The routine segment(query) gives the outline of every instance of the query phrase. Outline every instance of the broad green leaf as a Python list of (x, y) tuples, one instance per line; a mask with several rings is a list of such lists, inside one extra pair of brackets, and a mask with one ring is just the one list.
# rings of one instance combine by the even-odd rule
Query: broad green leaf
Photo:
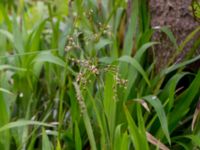
[(152, 95), (143, 97), (144, 101), (145, 100), (152, 105), (156, 112), (156, 114), (157, 114), (161, 124), (162, 129), (169, 143), (171, 143), (170, 137), (169, 133), (168, 124), (167, 118), (163, 107), (160, 101), (156, 96), (150, 96)]
[(55, 56), (52, 54), (48, 52), (44, 52), (46, 53), (39, 53), (37, 57), (32, 61), (37, 62), (47, 62), (55, 64), (60, 66), (65, 67), (65, 62), (61, 59), (59, 57)]

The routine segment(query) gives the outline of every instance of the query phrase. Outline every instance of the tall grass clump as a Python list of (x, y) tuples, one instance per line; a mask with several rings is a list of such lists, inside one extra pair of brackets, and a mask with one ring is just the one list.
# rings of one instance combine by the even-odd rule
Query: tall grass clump
[(150, 40), (154, 31), (150, 26), (150, 16), (146, 0), (135, 0), (131, 1), (119, 0), (99, 1), (93, 0), (79, 0), (69, 1), (65, 0), (35, 1), (0, 1), (0, 117), (0, 150), (19, 149), (31, 150), (36, 149), (48, 150), (52, 149), (61, 150), (65, 149), (76, 150), (88, 149), (97, 150), (116, 150), (133, 149), (137, 150), (160, 149), (164, 150), (171, 149), (196, 149), (200, 148), (199, 125), (200, 69), (195, 72), (188, 72), (184, 69), (187, 65), (199, 60), (200, 56), (188, 55), (187, 59), (177, 64), (172, 63), (182, 51), (185, 46), (199, 31), (199, 27), (195, 30), (178, 46), (172, 32), (166, 27), (161, 29), (175, 45), (176, 51), (175, 56), (169, 61), (168, 66), (159, 72), (155, 71), (156, 58), (150, 59), (149, 53), (158, 42)]

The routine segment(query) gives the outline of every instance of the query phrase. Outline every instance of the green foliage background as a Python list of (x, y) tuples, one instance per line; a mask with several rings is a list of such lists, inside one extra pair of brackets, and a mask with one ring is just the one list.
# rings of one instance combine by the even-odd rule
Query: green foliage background
[[(10, 0), (0, 2), (0, 150), (19, 149), (25, 149), (29, 150), (36, 149), (48, 150), (53, 149), (59, 150), (68, 149), (116, 150), (133, 149), (139, 150), (158, 149), (171, 149), (176, 150), (185, 149), (189, 150), (200, 148), (199, 125), (199, 116), (200, 70), (193, 72), (188, 72), (184, 69), (187, 65), (199, 60), (200, 56), (192, 56), (198, 46), (194, 46), (185, 60), (178, 64), (173, 63), (176, 58), (182, 51), (185, 46), (195, 35), (199, 33), (200, 27), (197, 27), (179, 46), (171, 30), (163, 26), (159, 30), (166, 34), (174, 45), (176, 52), (169, 62), (167, 67), (155, 73), (155, 57), (150, 59), (149, 53), (158, 42), (150, 40), (154, 31), (150, 26), (150, 16), (146, 0), (133, 0), (131, 4), (123, 0), (76, 0), (72, 1), (62, 0), (40, 1), (22, 0), (14, 1)], [(129, 7), (133, 8), (129, 15), (126, 14)]]

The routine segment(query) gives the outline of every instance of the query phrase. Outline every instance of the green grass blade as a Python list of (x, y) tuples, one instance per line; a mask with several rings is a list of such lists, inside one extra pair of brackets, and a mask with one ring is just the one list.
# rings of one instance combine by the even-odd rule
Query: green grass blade
[[(200, 71), (197, 72), (199, 73), (197, 73), (195, 78), (187, 90), (183, 92), (180, 96), (179, 98), (178, 96), (178, 101), (172, 112), (169, 115), (169, 117), (172, 116), (169, 123), (169, 128), (171, 132), (178, 124), (178, 123), (183, 117), (187, 112), (191, 103), (192, 103), (196, 95), (200, 93), (197, 92), (199, 92), (200, 84), (199, 85), (200, 81)], [(174, 115), (174, 114), (180, 114), (175, 116)]]
[(128, 124), (129, 129), (131, 138), (134, 146), (136, 150), (148, 150), (148, 146), (145, 144), (144, 143), (148, 142), (144, 140), (146, 140), (146, 134), (139, 132), (139, 130), (134, 121), (131, 115), (128, 110), (128, 109), (124, 104), (124, 109), (126, 116), (126, 117)]
[(82, 150), (82, 144), (81, 137), (79, 129), (78, 124), (79, 123), (75, 122), (75, 144), (76, 150)]
[(152, 46), (156, 44), (158, 44), (158, 42), (149, 42), (147, 43), (146, 43), (140, 47), (137, 51), (137, 52), (134, 57), (138, 62), (142, 61), (140, 60), (146, 50)]
[(9, 129), (18, 127), (31, 125), (42, 126), (51, 127), (55, 127), (55, 126), (50, 124), (37, 121), (23, 120), (18, 120), (18, 121), (7, 123), (9, 124), (6, 124), (0, 128), (0, 132), (1, 132), (5, 131)]
[(175, 64), (165, 69), (161, 72), (161, 75), (164, 75), (169, 74), (169, 73), (182, 67), (186, 67), (185, 66), (194, 62), (200, 59), (200, 55), (197, 56), (191, 59), (178, 64)]
[(148, 85), (151, 86), (150, 83), (150, 82), (146, 73), (143, 69), (139, 63), (136, 59), (132, 58), (129, 56), (123, 56), (119, 58), (119, 61), (130, 63), (142, 76)]
[(86, 111), (83, 115), (83, 118), (85, 126), (87, 132), (91, 147), (92, 150), (97, 150), (96, 144), (93, 132), (92, 126), (90, 121), (89, 116), (87, 112)]
[(129, 112), (126, 106), (124, 104), (124, 109), (128, 123), (128, 125), (130, 129), (130, 134), (132, 138), (131, 138), (133, 142), (133, 144), (136, 150), (140, 150), (141, 149), (140, 144), (140, 136), (138, 132), (138, 129), (133, 119), (132, 118), (132, 117)]
[(193, 31), (191, 32), (181, 44), (179, 48), (179, 52), (181, 52), (189, 41), (193, 39), (196, 34), (200, 31), (200, 27), (198, 27)]
[(114, 141), (114, 149), (116, 150), (120, 150), (122, 139), (121, 131), (121, 127), (122, 125), (121, 124), (117, 126), (115, 130)]
[[(136, 38), (137, 29), (138, 21), (139, 7), (138, 0), (132, 0), (132, 10), (130, 18), (127, 18), (131, 20), (129, 20), (128, 29), (125, 36), (124, 43), (123, 51), (123, 55), (128, 55), (130, 56), (132, 51), (133, 45), (133, 43), (136, 47)], [(134, 38), (135, 40), (133, 40)]]
[(37, 26), (33, 31), (31, 35), (31, 38), (27, 40), (31, 40), (30, 41), (26, 43), (29, 45), (30, 45), (30, 51), (36, 51), (40, 48), (39, 47), (41, 40), (40, 38), (43, 30), (45, 26), (47, 20), (44, 20), (38, 25)]
[(65, 62), (61, 59), (58, 57), (53, 55), (53, 54), (45, 52), (46, 53), (39, 53), (37, 57), (32, 61), (35, 62), (47, 62), (55, 64), (60, 66), (65, 67)]
[(179, 47), (178, 46), (176, 39), (174, 35), (168, 27), (165, 26), (160, 29), (160, 30), (165, 33), (173, 44), (176, 49), (178, 50)]
[(171, 143), (170, 137), (169, 133), (168, 124), (167, 118), (163, 107), (159, 99), (155, 96), (146, 96), (142, 98), (145, 100), (153, 106), (160, 121), (162, 129), (169, 143)]
[(129, 149), (130, 141), (131, 143), (130, 137), (126, 131), (122, 136), (122, 138), (120, 150), (124, 150)]
[(139, 132), (142, 136), (141, 135), (141, 140), (140, 141), (143, 148), (142, 149), (150, 150), (149, 149), (149, 147), (146, 135), (146, 130), (145, 125), (142, 114), (141, 105), (139, 104), (137, 104), (137, 118), (138, 122)]
[(44, 128), (42, 130), (42, 150), (52, 150), (51, 142), (50, 141), (48, 137)]
[[(83, 119), (87, 133), (90, 143), (91, 149), (93, 150), (97, 150), (95, 139), (91, 123), (87, 110), (88, 109), (84, 110), (83, 115)], [(77, 93), (77, 95), (78, 95), (83, 98), (82, 94), (81, 93), (80, 88), (76, 82), (74, 82), (74, 86)], [(84, 101), (82, 100), (83, 105), (85, 105)]]
[(167, 99), (169, 99), (168, 104), (168, 111), (172, 109), (171, 108), (174, 106), (174, 102), (176, 91), (176, 89), (177, 85), (182, 78), (186, 75), (190, 73), (185, 72), (187, 73), (180, 73), (176, 74), (173, 76), (171, 78), (167, 83), (166, 85), (163, 89), (161, 93), (160, 98), (162, 101), (163, 102)]
[(105, 81), (104, 96), (103, 105), (104, 103), (104, 110), (108, 121), (110, 136), (111, 134), (111, 138), (112, 140), (115, 128), (116, 114), (116, 103), (115, 94), (116, 94), (114, 90), (114, 89), (116, 85), (115, 81), (114, 76), (112, 73), (108, 72), (107, 72)]

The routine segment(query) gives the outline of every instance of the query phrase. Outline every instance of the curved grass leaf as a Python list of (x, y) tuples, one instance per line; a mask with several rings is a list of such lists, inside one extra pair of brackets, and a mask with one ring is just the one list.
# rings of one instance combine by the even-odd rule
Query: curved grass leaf
[(47, 62), (55, 64), (60, 66), (65, 67), (65, 62), (61, 59), (58, 57), (53, 55), (53, 54), (45, 52), (46, 53), (39, 53), (37, 57), (32, 61), (37, 62)]
[(160, 101), (156, 96), (150, 96), (152, 95), (143, 97), (144, 101), (145, 100), (153, 106), (160, 121), (162, 129), (169, 143), (171, 143), (169, 132), (168, 128), (168, 124), (166, 115), (163, 107)]
[(138, 49), (137, 52), (134, 57), (137, 61), (141, 61), (140, 60), (145, 51), (152, 46), (156, 44), (158, 44), (158, 42), (148, 42), (150, 43), (145, 43), (145, 44), (141, 46), (142, 47)]
[(187, 73), (179, 73), (174, 75), (167, 83), (163, 90), (163, 91), (160, 96), (160, 99), (163, 101), (167, 99), (169, 99), (168, 104), (168, 111), (173, 107), (175, 94), (176, 94), (176, 88), (178, 83), (181, 79), (182, 78), (186, 75), (190, 73), (185, 72)]
[(161, 75), (165, 75), (168, 74), (173, 71), (182, 67), (186, 67), (185, 66), (194, 62), (200, 59), (200, 55), (197, 56), (191, 59), (178, 64), (175, 64), (165, 69), (161, 72)]
[(178, 50), (178, 48), (179, 48), (175, 37), (171, 31), (168, 27), (165, 26), (160, 29), (160, 30), (166, 34), (169, 38), (172, 43), (173, 43), (174, 47)]
[[(176, 127), (178, 123), (187, 112), (191, 103), (192, 103), (196, 95), (200, 93), (197, 92), (199, 92), (200, 84), (199, 85), (200, 81), (200, 71), (199, 69), (198, 73), (197, 73), (195, 78), (192, 82), (188, 89), (183, 92), (177, 99), (178, 101), (172, 112), (169, 115), (169, 117), (172, 116), (169, 123), (169, 128), (171, 132)], [(174, 115), (174, 114), (180, 114), (175, 116)]]
[(198, 27), (193, 31), (191, 32), (181, 44), (179, 48), (179, 52), (181, 52), (189, 41), (193, 39), (191, 38), (195, 38), (193, 37), (200, 31), (200, 27)]
[(129, 56), (123, 56), (119, 58), (119, 61), (121, 61), (129, 63), (140, 73), (148, 85), (150, 86), (150, 82), (146, 73), (143, 69), (139, 63), (136, 59)]
[(55, 126), (48, 123), (39, 122), (39, 121), (24, 120), (17, 120), (19, 121), (11, 122), (5, 125), (0, 128), (0, 132), (13, 128), (18, 127), (32, 125), (42, 126), (51, 127), (55, 127)]

